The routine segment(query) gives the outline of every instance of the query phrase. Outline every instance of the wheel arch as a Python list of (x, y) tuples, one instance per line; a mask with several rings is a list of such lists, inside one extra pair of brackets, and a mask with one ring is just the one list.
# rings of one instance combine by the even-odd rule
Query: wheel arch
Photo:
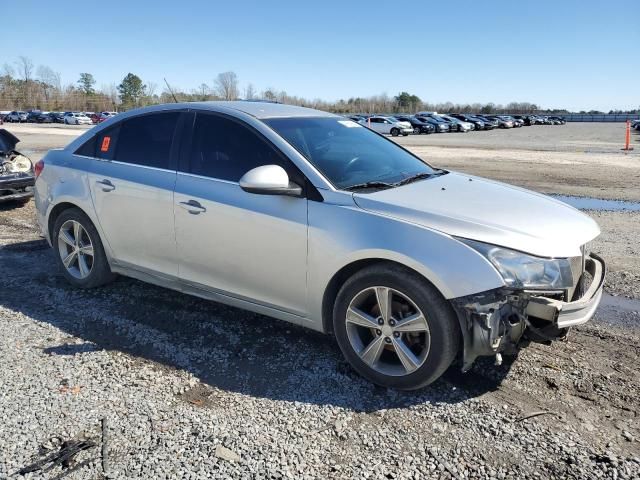
[(345, 265), (334, 274), (329, 281), (323, 293), (322, 306), (322, 323), (323, 331), (329, 333), (333, 333), (333, 310), (338, 293), (346, 281), (357, 272), (365, 268), (375, 265), (381, 265), (385, 264), (399, 267), (418, 276), (446, 298), (443, 292), (432, 282), (427, 277), (417, 270), (401, 262), (386, 258), (376, 257), (374, 258), (366, 258), (353, 261)]

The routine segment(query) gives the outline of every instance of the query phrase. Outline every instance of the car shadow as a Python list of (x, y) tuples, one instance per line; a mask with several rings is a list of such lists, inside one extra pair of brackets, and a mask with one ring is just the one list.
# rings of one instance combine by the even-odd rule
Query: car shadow
[(89, 355), (98, 350), (116, 351), (154, 362), (160, 367), (190, 372), (208, 387), (277, 400), (336, 406), (364, 412), (429, 403), (458, 403), (498, 388), (510, 369), (510, 362), (495, 368), (489, 359), (480, 359), (470, 373), (462, 374), (454, 366), (439, 380), (427, 388), (412, 392), (403, 392), (377, 387), (357, 375), (345, 361), (332, 337), (263, 316), (122, 277), (104, 287), (87, 290), (75, 289), (67, 283), (55, 265), (53, 254), (43, 239), (5, 245), (0, 248), (0, 305), (51, 325), (76, 338), (62, 344), (43, 346), (43, 355)]
[(30, 199), (22, 200), (2, 200), (2, 197), (0, 197), (0, 212), (17, 209), (26, 206)]

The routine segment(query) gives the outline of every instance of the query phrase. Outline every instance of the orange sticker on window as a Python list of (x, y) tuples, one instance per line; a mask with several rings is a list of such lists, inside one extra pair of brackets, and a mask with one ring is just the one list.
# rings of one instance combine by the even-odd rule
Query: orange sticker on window
[(109, 136), (105, 136), (102, 141), (101, 148), (101, 152), (107, 152), (109, 148), (110, 142), (110, 138)]

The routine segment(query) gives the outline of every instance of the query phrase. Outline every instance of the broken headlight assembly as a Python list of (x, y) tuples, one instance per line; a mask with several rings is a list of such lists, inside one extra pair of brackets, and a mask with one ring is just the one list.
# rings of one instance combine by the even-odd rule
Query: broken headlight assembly
[(546, 290), (553, 289), (565, 289), (572, 286), (573, 280), (570, 262), (565, 258), (552, 259), (536, 257), (525, 253), (489, 244), (466, 239), (458, 239), (480, 253), (498, 270), (508, 287), (520, 289)]
[(31, 161), (26, 157), (22, 155), (16, 155), (10, 160), (2, 162), (0, 166), (0, 173), (8, 174), (15, 173), (26, 173), (32, 171), (33, 167)]

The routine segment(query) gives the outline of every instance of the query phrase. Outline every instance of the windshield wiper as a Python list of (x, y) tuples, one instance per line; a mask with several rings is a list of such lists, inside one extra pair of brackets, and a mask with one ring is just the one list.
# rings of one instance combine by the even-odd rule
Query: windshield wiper
[(352, 185), (344, 188), (344, 190), (349, 190), (347, 191), (353, 190), (371, 188), (394, 188), (398, 184), (379, 181), (370, 181), (366, 182)]
[(429, 173), (424, 172), (413, 175), (406, 178), (395, 183), (394, 185), (397, 186), (405, 185), (412, 182), (423, 179), (430, 178), (435, 176), (439, 176), (448, 173), (444, 170), (436, 170), (435, 172)]

